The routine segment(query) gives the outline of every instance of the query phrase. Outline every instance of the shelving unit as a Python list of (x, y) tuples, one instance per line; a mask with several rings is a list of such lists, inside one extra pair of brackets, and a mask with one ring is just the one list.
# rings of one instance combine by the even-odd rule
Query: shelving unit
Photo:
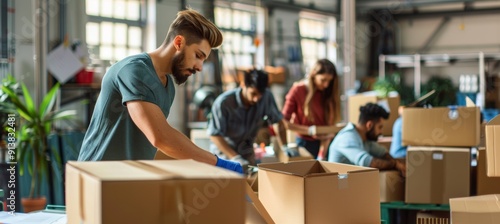
[(450, 54), (423, 54), (401, 55), (379, 55), (379, 78), (385, 78), (386, 63), (394, 64), (400, 68), (414, 68), (414, 90), (415, 97), (419, 97), (421, 94), (421, 78), (422, 74), (421, 70), (423, 67), (440, 66), (451, 66), (456, 63), (461, 62), (478, 62), (479, 88), (479, 93), (478, 97), (482, 100), (476, 104), (481, 108), (483, 108), (485, 103), (486, 83), (485, 70), (485, 62), (491, 60), (496, 61), (500, 61), (500, 53), (487, 53), (480, 52), (476, 53)]

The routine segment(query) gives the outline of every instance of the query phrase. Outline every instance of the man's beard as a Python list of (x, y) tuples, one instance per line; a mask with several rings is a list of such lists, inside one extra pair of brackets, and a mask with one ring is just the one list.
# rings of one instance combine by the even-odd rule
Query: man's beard
[(183, 75), (181, 70), (184, 66), (184, 60), (185, 56), (184, 52), (182, 52), (177, 55), (174, 56), (172, 60), (172, 74), (176, 83), (179, 85), (185, 83), (187, 80), (189, 76), (187, 76)]
[(366, 134), (366, 137), (368, 141), (377, 141), (378, 139), (378, 135), (375, 134), (375, 128), (371, 128)]

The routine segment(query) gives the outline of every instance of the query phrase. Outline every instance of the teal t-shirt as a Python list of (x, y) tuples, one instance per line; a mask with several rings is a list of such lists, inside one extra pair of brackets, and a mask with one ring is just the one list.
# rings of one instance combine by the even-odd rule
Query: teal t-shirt
[(172, 79), (170, 75), (167, 76), (167, 87), (163, 86), (159, 78), (156, 73), (151, 59), (147, 53), (143, 53), (138, 55), (130, 56), (114, 64), (109, 69), (103, 77), (101, 91), (96, 103), (90, 123), (84, 138), (78, 159), (80, 161), (121, 160), (130, 160), (153, 159), (157, 149), (152, 145), (141, 131), (132, 120), (126, 107), (126, 102), (138, 100), (150, 102), (160, 107), (165, 116), (168, 117), (171, 106), (175, 96), (175, 87)]

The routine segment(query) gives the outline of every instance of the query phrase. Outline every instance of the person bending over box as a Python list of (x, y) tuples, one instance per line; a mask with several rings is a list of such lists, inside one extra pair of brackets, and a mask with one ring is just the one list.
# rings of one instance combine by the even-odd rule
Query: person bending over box
[(328, 161), (355, 165), (369, 167), (377, 168), (381, 170), (399, 170), (404, 177), (405, 175), (406, 168), (404, 163), (398, 160), (395, 160), (388, 152), (386, 148), (378, 144), (377, 141), (378, 136), (382, 133), (382, 129), (385, 121), (389, 116), (389, 113), (383, 108), (377, 104), (369, 103), (359, 108), (360, 112), (358, 124), (350, 123), (338, 133), (332, 142), (329, 147), (329, 154)]

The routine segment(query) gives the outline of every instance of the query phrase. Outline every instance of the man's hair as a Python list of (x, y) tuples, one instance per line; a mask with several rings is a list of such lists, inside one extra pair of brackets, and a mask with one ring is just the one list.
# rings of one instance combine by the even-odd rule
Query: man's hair
[(190, 45), (194, 43), (200, 43), (204, 39), (206, 39), (212, 48), (218, 47), (222, 44), (223, 40), (223, 36), (220, 30), (210, 21), (198, 12), (188, 7), (186, 10), (179, 11), (176, 18), (170, 26), (165, 39), (162, 45), (166, 45), (173, 41), (174, 37), (178, 35), (182, 35), (186, 41), (186, 45)]
[(253, 70), (245, 71), (244, 74), (244, 83), (246, 87), (254, 87), (262, 94), (263, 94), (268, 86), (268, 73), (262, 70), (258, 70), (254, 69)]
[(360, 107), (360, 113), (358, 123), (362, 124), (366, 124), (369, 121), (378, 122), (381, 118), (388, 119), (389, 115), (389, 113), (382, 107), (376, 104), (372, 103), (368, 103), (365, 105)]

